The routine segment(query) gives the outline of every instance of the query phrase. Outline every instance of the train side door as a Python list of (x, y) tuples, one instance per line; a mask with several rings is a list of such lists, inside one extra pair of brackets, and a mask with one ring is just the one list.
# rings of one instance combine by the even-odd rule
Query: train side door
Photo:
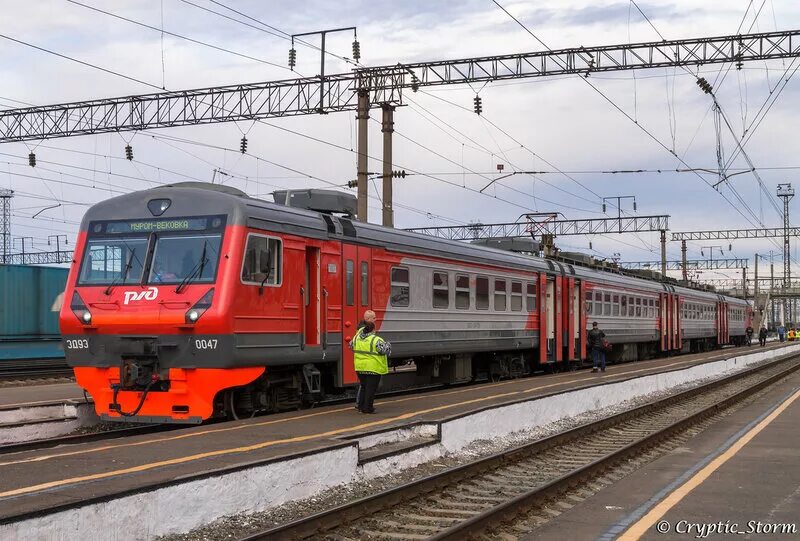
[(302, 336), (301, 349), (310, 346), (320, 346), (321, 314), (320, 253), (320, 248), (307, 245), (305, 257), (305, 272), (303, 284), (300, 293), (303, 301), (301, 317), (301, 332)]
[(664, 293), (659, 293), (659, 316), (660, 322), (659, 329), (660, 335), (661, 351), (666, 351), (669, 347), (669, 319), (667, 314), (668, 312), (668, 294)]
[(583, 311), (581, 308), (581, 301), (583, 297), (582, 289), (580, 280), (572, 279), (571, 277), (570, 322), (569, 332), (571, 347), (571, 351), (568, 360), (581, 360), (581, 342), (582, 328), (585, 334), (585, 328), (582, 324)]
[(552, 276), (547, 276), (545, 281), (543, 305), (544, 310), (543, 327), (540, 342), (540, 347), (545, 353), (545, 362), (551, 362), (556, 360), (556, 338), (558, 333), (556, 331), (556, 308), (559, 303), (556, 302), (556, 278)]
[(566, 277), (562, 281), (563, 286), (562, 297), (562, 321), (563, 349), (563, 361), (570, 361), (576, 359), (576, 347), (579, 340), (578, 333), (579, 326), (575, 319), (578, 317), (578, 303), (579, 285), (576, 285), (576, 278)]
[(682, 340), (681, 333), (682, 335), (681, 312), (681, 303), (680, 296), (676, 294), (673, 297), (673, 325), (674, 349), (678, 350), (682, 349)]
[(361, 318), (359, 311), (360, 306), (357, 300), (357, 276), (358, 248), (353, 245), (342, 244), (341, 278), (342, 304), (341, 310), (342, 316), (341, 320), (342, 352), (338, 378), (342, 385), (353, 384), (359, 382), (354, 367), (354, 356), (349, 347), (349, 343), (355, 333), (357, 325)]

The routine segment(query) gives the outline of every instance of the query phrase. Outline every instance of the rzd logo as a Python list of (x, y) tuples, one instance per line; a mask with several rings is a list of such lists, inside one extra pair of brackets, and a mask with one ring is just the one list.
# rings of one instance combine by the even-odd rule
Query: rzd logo
[(149, 287), (148, 289), (140, 292), (134, 291), (124, 291), (124, 304), (127, 305), (132, 301), (150, 300), (151, 301), (156, 299), (158, 295), (158, 287)]

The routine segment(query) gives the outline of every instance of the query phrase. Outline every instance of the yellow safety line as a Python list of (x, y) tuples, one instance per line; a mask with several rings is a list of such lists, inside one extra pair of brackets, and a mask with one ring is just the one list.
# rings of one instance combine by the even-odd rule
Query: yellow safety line
[[(70, 484), (106, 478), (121, 475), (145, 471), (159, 467), (184, 463), (206, 458), (253, 451), (280, 444), (304, 442), (312, 439), (335, 436), (353, 430), (372, 428), (388, 424), (395, 421), (407, 419), (419, 415), (449, 409), (458, 404), (448, 404), (414, 412), (410, 412), (394, 417), (371, 422), (352, 427), (342, 428), (316, 434), (262, 442), (246, 446), (206, 452), (117, 470), (53, 481), (7, 491), (0, 493), (0, 498), (20, 495)], [(460, 403), (459, 405), (466, 405), (519, 394), (519, 390), (508, 393), (474, 399)]]
[[(122, 448), (140, 446), (184, 439), (210, 434), (278, 424), (347, 411), (352, 411), (352, 405), (346, 407), (289, 417), (281, 419), (276, 419), (221, 428), (215, 428), (183, 434), (134, 442), (106, 445), (87, 449), (83, 449), (2, 462), (0, 462), (0, 467), (28, 463), (39, 462), (52, 459), (98, 452)], [(601, 376), (593, 376), (586, 374), (581, 374), (582, 378), (537, 386), (509, 393), (489, 396), (481, 399), (492, 399), (505, 396), (525, 394), (574, 383), (605, 378), (624, 376), (644, 371), (666, 368), (693, 361), (680, 361), (675, 363), (619, 372), (612, 373)], [(511, 380), (502, 382), (464, 389), (435, 393), (426, 394), (424, 398), (430, 398), (484, 389), (517, 383), (521, 380)], [(376, 402), (380, 404), (397, 403), (420, 399), (419, 396), (408, 397)], [(389, 421), (407, 419), (406, 415), (420, 415), (425, 413), (429, 410), (424, 410), (389, 419)], [(448, 405), (451, 407), (456, 407), (473, 403), (473, 399)], [(358, 430), (360, 426), (355, 426), (345, 430)], [(325, 437), (324, 433), (308, 437)], [(576, 374), (562, 374), (566, 376), (571, 376)]]
[(698, 472), (691, 478), (666, 497), (643, 517), (631, 526), (619, 537), (616, 541), (636, 541), (643, 535), (672, 508), (691, 492), (709, 478), (713, 473), (734, 456), (748, 443), (765, 428), (771, 423), (796, 400), (800, 397), (800, 390), (798, 390), (769, 415), (739, 439), (733, 445)]

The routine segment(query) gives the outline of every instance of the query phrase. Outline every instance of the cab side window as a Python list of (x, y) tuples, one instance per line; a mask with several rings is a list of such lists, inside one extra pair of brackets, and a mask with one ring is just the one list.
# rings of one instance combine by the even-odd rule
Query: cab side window
[(273, 286), (281, 285), (282, 279), (282, 240), (255, 234), (248, 234), (241, 274), (241, 282), (251, 284)]

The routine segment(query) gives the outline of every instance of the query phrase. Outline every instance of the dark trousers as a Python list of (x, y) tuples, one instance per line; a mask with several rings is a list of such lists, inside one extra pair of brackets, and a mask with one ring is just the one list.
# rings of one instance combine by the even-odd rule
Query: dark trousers
[(766, 337), (760, 337), (759, 340), (761, 346), (765, 346), (766, 344)]
[(380, 382), (381, 375), (372, 373), (362, 372), (358, 372), (358, 377), (360, 383), (357, 394), (357, 407), (360, 411), (368, 413), (374, 411), (374, 398)]
[(600, 368), (605, 371), (606, 365), (606, 361), (605, 350), (597, 348), (592, 348), (591, 352), (593, 361), (593, 368)]

